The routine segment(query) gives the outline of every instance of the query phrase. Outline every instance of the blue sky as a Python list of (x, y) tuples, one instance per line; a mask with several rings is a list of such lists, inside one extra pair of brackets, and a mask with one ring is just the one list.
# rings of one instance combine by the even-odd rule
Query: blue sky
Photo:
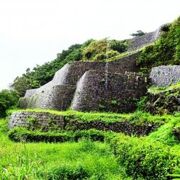
[(104, 38), (106, 37), (120, 39), (128, 38), (131, 33), (139, 29), (148, 32), (157, 29), (160, 25), (173, 20), (180, 15), (180, 0), (106, 0), (0, 0), (0, 89), (8, 87), (15, 77), (22, 74), (28, 68), (32, 68), (37, 64), (41, 64), (56, 58), (56, 54), (74, 43), (81, 43), (91, 38), (98, 39)]

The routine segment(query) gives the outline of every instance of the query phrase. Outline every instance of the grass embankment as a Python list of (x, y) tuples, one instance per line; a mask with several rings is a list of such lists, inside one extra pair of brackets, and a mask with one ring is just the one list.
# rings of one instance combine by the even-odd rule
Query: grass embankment
[[(140, 122), (164, 122), (158, 129), (147, 136), (143, 137), (138, 137), (128, 136), (121, 133), (106, 132), (94, 130), (51, 132), (29, 131), (28, 133), (31, 139), (37, 136), (36, 135), (40, 136), (40, 142), (42, 137), (48, 138), (53, 137), (66, 137), (69, 142), (63, 143), (25, 143), (14, 143), (8, 139), (8, 135), (7, 122), (4, 120), (0, 121), (0, 131), (1, 145), (0, 155), (1, 159), (0, 164), (0, 172), (5, 179), (14, 178), (25, 179), (81, 179), (132, 179), (151, 179), (165, 179), (174, 177), (179, 178), (180, 160), (180, 147), (179, 140), (174, 133), (174, 130), (180, 128), (180, 113), (173, 115), (153, 116), (149, 114), (140, 112), (132, 114), (97, 113), (84, 113), (71, 111), (63, 112), (52, 111), (48, 110), (49, 113), (54, 113), (60, 115), (72, 115), (85, 121), (103, 119), (108, 122), (117, 121), (122, 118), (126, 118), (126, 120), (135, 121), (138, 119), (144, 119)], [(27, 130), (17, 128), (14, 131), (15, 135), (21, 136), (24, 131), (27, 136)], [(47, 112), (43, 110), (30, 110), (34, 112)], [(104, 142), (93, 142), (89, 140), (99, 140)]]
[(127, 122), (132, 123), (137, 125), (145, 123), (154, 123), (161, 124), (170, 120), (172, 116), (170, 115), (166, 115), (162, 116), (158, 115), (152, 115), (149, 113), (147, 113), (139, 111), (135, 112), (136, 113), (123, 114), (108, 112), (82, 112), (70, 110), (66, 111), (62, 111), (37, 109), (28, 109), (24, 110), (21, 109), (17, 110), (11, 110), (7, 113), (10, 114), (11, 114), (14, 112), (43, 112), (61, 116), (69, 117), (69, 119), (77, 119), (80, 121), (90, 122), (93, 121), (102, 121), (107, 123), (120, 122)]
[(122, 168), (118, 164), (108, 145), (106, 143), (92, 142), (88, 140), (84, 140), (77, 143), (73, 142), (63, 143), (59, 144), (49, 143), (15, 143), (9, 140), (7, 134), (8, 133), (7, 124), (6, 120), (0, 120), (0, 140), (1, 138), (0, 147), (0, 178), (3, 179), (69, 179), (81, 179), (85, 178), (92, 179), (125, 179), (127, 178)]
[(153, 94), (164, 93), (171, 91), (173, 91), (180, 90), (180, 82), (173, 84), (169, 86), (160, 87), (154, 86), (150, 87), (148, 90), (148, 92)]

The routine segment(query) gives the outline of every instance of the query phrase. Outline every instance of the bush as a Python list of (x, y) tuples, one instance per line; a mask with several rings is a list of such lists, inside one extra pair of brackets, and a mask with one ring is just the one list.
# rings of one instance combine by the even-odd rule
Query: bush
[(70, 179), (71, 180), (75, 180), (80, 179), (78, 180), (87, 179), (89, 177), (88, 173), (84, 167), (80, 165), (76, 166), (70, 166), (69, 164), (69, 166), (65, 164), (65, 165), (60, 166), (56, 168), (52, 169), (48, 172), (46, 174), (46, 178), (47, 176), (48, 180), (60, 180), (58, 179), (66, 180)]
[(60, 142), (73, 141), (77, 141), (84, 138), (89, 139), (95, 141), (104, 141), (104, 136), (103, 132), (97, 130), (79, 131), (71, 132), (73, 131), (63, 132), (52, 132), (54, 131), (47, 132), (37, 131), (32, 131), (28, 130), (25, 128), (16, 127), (9, 131), (8, 135), (11, 140), (18, 142)]
[[(173, 116), (172, 120), (171, 120), (160, 127), (159, 127), (157, 131), (153, 132), (147, 137), (151, 139), (151, 140), (158, 141), (167, 145), (168, 145), (172, 146), (180, 143), (180, 139), (178, 139), (178, 136), (175, 136), (178, 135), (178, 128), (180, 128), (180, 123), (179, 118), (180, 120), (180, 115), (176, 115), (174, 116)], [(176, 133), (177, 131), (177, 134)]]
[(137, 30), (137, 32), (136, 33), (132, 33), (131, 36), (136, 37), (145, 35), (145, 33), (141, 30)]
[(9, 108), (16, 107), (18, 103), (19, 97), (19, 95), (15, 92), (17, 91), (9, 90), (2, 90), (0, 93), (0, 117), (5, 117), (7, 115), (6, 112)]
[(103, 39), (101, 40), (97, 40), (99, 41), (94, 40), (89, 43), (85, 48), (83, 48), (82, 52), (83, 56), (83, 60), (94, 61), (105, 61), (109, 58), (115, 57), (116, 56), (126, 51), (128, 46), (126, 41), (111, 40)]
[(152, 141), (150, 139), (140, 138), (132, 138), (122, 135), (118, 136), (120, 137), (115, 137), (111, 142), (111, 146), (114, 152), (114, 153), (117, 157), (120, 165), (124, 167), (126, 169), (126, 173), (131, 176), (135, 179), (142, 178), (148, 180), (154, 180), (158, 179), (165, 180), (170, 173), (171, 175), (178, 166), (180, 157), (179, 158), (178, 152), (171, 152), (171, 147), (165, 145), (158, 142)]
[(111, 49), (120, 53), (122, 53), (126, 51), (128, 46), (127, 45), (126, 41), (111, 40), (109, 43), (110, 49)]
[(95, 56), (98, 56), (99, 54), (104, 55), (103, 58), (98, 58), (101, 60), (106, 58), (106, 53), (108, 45), (108, 43), (107, 39), (101, 39), (103, 40), (95, 41), (96, 40), (91, 41), (89, 45), (82, 50), (83, 58), (83, 60), (98, 60), (97, 58), (95, 59)]
[(167, 26), (162, 27), (161, 32), (160, 38), (155, 42), (155, 44), (148, 46), (147, 47), (143, 49), (138, 58), (137, 64), (142, 68), (148, 67), (149, 71), (151, 68), (152, 67), (162, 65), (168, 65), (170, 64), (175, 65), (180, 64), (180, 27), (180, 16), (175, 22)]
[(12, 87), (19, 93), (21, 97), (25, 95), (26, 90), (31, 89), (37, 88), (45, 84), (51, 80), (52, 80), (53, 77), (55, 73), (67, 63), (74, 61), (76, 61), (81, 60), (82, 56), (81, 47), (83, 45), (77, 44), (70, 46), (67, 50), (63, 50), (62, 52), (58, 54), (57, 58), (54, 60), (44, 64), (40, 66), (38, 65), (31, 70), (28, 68), (25, 73), (21, 76), (16, 78), (13, 83)]

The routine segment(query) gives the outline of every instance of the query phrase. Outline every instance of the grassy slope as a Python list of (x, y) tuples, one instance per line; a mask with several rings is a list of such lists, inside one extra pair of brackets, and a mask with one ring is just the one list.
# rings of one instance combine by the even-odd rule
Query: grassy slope
[(119, 166), (106, 143), (95, 143), (88, 141), (82, 141), (78, 143), (71, 142), (67, 143), (58, 144), (42, 143), (15, 143), (10, 141), (7, 136), (7, 124), (6, 120), (0, 120), (0, 178), (3, 179), (46, 179), (50, 178), (51, 179), (55, 178), (56, 179), (65, 177), (70, 178), (74, 178), (77, 176), (88, 177), (92, 179), (124, 179), (125, 175), (122, 168)]
[[(118, 121), (119, 118), (125, 117), (131, 121), (136, 121), (136, 118), (143, 119), (147, 121), (162, 121), (165, 123), (158, 130), (150, 134), (149, 136), (140, 138), (126, 136), (119, 133), (112, 133), (110, 137), (108, 133), (104, 133), (107, 137), (107, 141), (103, 143), (97, 142), (91, 142), (87, 139), (79, 142), (57, 143), (58, 144), (50, 143), (15, 143), (9, 140), (7, 134), (8, 130), (6, 120), (1, 120), (0, 123), (0, 159), (1, 157), (0, 166), (0, 176), (9, 178), (21, 179), (26, 176), (30, 179), (42, 179), (65, 178), (72, 179), (78, 177), (90, 177), (90, 179), (128, 179), (124, 172), (124, 171), (135, 178), (140, 178), (144, 179), (144, 171), (148, 174), (149, 178), (153, 179), (154, 173), (153, 175), (152, 170), (157, 173), (155, 178), (165, 179), (168, 174), (175, 173), (179, 174), (178, 169), (177, 160), (180, 155), (180, 147), (179, 143), (172, 133), (172, 131), (175, 127), (179, 127), (180, 114), (173, 115), (155, 116), (146, 113), (138, 112), (131, 114), (97, 113), (84, 113), (72, 111), (62, 112), (48, 110), (50, 113), (62, 115), (73, 115), (85, 121), (101, 119), (105, 119), (105, 121)], [(46, 110), (30, 110), (32, 111), (41, 112)], [(141, 159), (142, 153), (145, 158)], [(109, 142), (111, 145), (111, 150), (109, 147)], [(113, 156), (112, 149), (116, 157)], [(138, 162), (142, 163), (139, 167)], [(119, 161), (115, 161), (117, 157)], [(114, 141), (114, 136), (116, 140)]]
[(165, 87), (161, 87), (153, 86), (148, 89), (148, 92), (154, 94), (162, 93), (174, 90), (175, 91), (180, 89), (180, 82), (178, 82), (178, 83), (170, 85), (170, 86)]
[[(166, 115), (162, 116), (158, 115), (151, 115), (151, 114), (139, 111), (135, 112), (136, 113), (123, 114), (108, 112), (80, 112), (71, 110), (65, 111), (48, 110), (40, 109), (28, 109), (24, 110), (20, 109), (18, 110), (11, 110), (7, 113), (9, 114), (13, 114), (11, 113), (19, 111), (22, 112), (47, 112), (51, 114), (69, 117), (72, 119), (77, 119), (80, 121), (84, 121), (88, 122), (93, 121), (97, 121), (95, 120), (102, 121), (107, 123), (116, 122), (122, 122), (127, 121), (134, 124), (140, 124), (148, 122), (151, 123), (159, 123), (161, 124), (165, 122), (170, 120), (173, 117), (170, 115)], [(180, 117), (180, 114), (176, 114), (176, 116)]]

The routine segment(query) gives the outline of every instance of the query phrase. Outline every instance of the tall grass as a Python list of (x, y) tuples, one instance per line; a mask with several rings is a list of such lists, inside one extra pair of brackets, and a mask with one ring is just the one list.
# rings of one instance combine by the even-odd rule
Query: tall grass
[(0, 179), (62, 179), (81, 179), (85, 178), (92, 179), (122, 179), (126, 178), (123, 168), (119, 166), (108, 145), (105, 143), (92, 142), (87, 140), (83, 140), (77, 143), (73, 142), (63, 143), (59, 144), (49, 143), (14, 143), (10, 141), (7, 137), (7, 122), (4, 120), (0, 120), (0, 139), (4, 140), (0, 142)]

